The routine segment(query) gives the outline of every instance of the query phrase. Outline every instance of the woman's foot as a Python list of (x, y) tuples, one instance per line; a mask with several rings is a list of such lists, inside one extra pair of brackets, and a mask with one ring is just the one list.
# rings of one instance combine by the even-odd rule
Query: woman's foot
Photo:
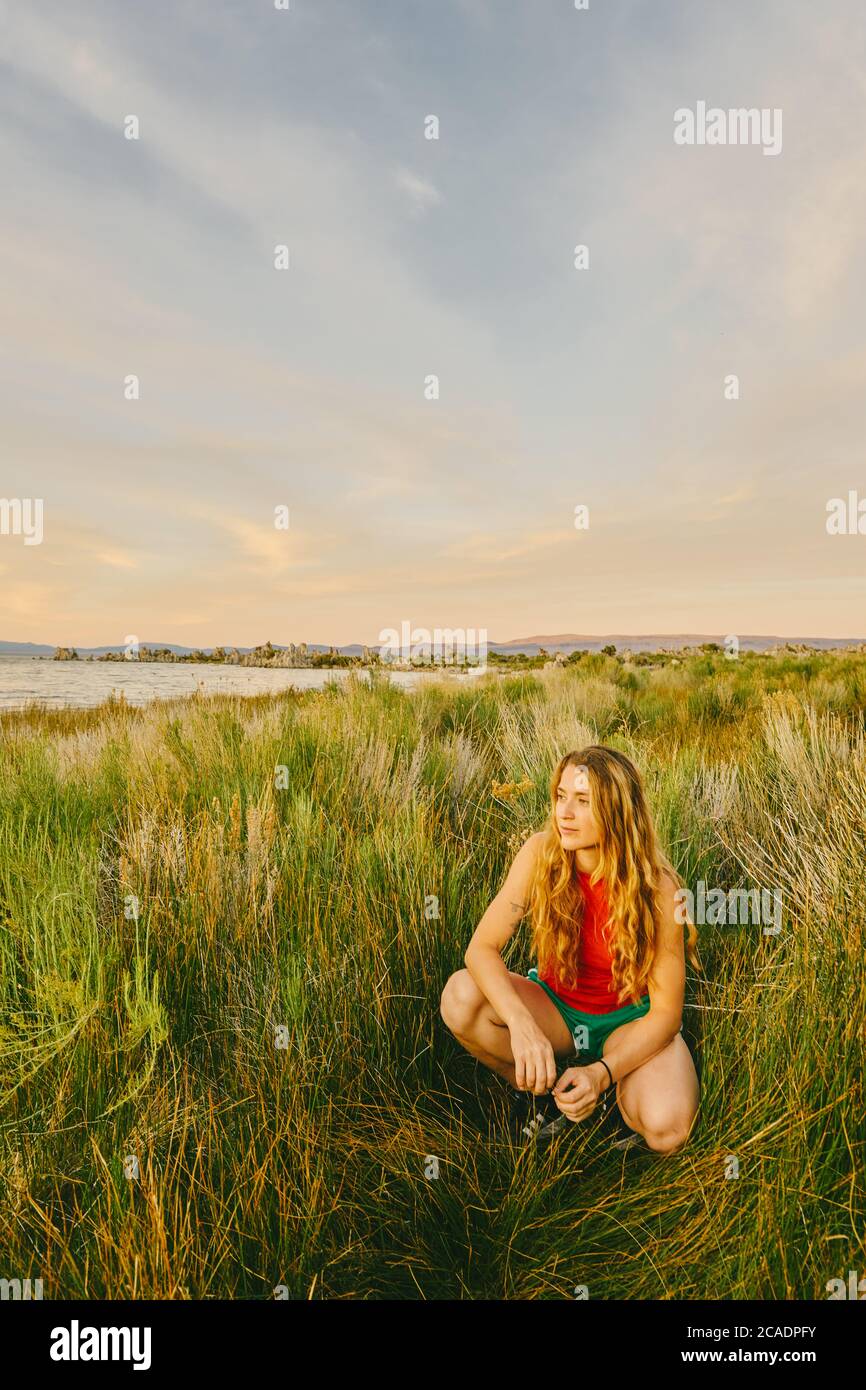
[(617, 1139), (612, 1142), (611, 1147), (620, 1150), (627, 1150), (636, 1146), (647, 1148), (644, 1137), (633, 1131), (631, 1134), (625, 1137)]
[(549, 1092), (539, 1095), (523, 1090), (518, 1090), (512, 1087), (512, 1128), (516, 1142), (526, 1145), (538, 1140), (545, 1140), (551, 1138), (570, 1122), (561, 1112)]

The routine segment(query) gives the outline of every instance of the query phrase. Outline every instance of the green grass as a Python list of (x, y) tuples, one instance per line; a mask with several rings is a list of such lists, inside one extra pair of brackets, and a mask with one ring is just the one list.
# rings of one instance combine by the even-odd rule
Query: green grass
[[(93, 711), (32, 709), (0, 717), (0, 1277), (43, 1278), (46, 1298), (270, 1297), (279, 1285), (293, 1298), (570, 1298), (585, 1284), (591, 1298), (824, 1299), (827, 1280), (863, 1266), (864, 852), (866, 848), (866, 659), (832, 654), (730, 660), (707, 653), (675, 666), (633, 668), (601, 655), (563, 670), (487, 678), (467, 687), (433, 680), (411, 693), (355, 678), (322, 691), (247, 698), (199, 696), (137, 710), (114, 700)], [(671, 1155), (611, 1150), (595, 1115), (544, 1151), (517, 1152), (506, 1139), (504, 1084), (461, 1051), (439, 1018), (438, 998), (523, 837), (544, 822), (549, 774), (560, 755), (592, 739), (623, 749), (641, 766), (666, 848), (690, 886), (781, 888), (785, 913), (779, 936), (763, 936), (759, 925), (699, 926), (703, 976), (689, 970), (684, 1028), (702, 1074), (701, 1114), (687, 1147)], [(510, 969), (529, 968), (526, 924), (505, 953)], [(526, 781), (521, 795), (492, 794), (492, 784)]]

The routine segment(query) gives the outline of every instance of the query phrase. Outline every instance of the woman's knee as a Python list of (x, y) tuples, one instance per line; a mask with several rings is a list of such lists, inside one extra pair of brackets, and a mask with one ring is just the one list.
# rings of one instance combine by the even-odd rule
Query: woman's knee
[(660, 1105), (649, 1105), (638, 1117), (636, 1122), (627, 1120), (631, 1127), (637, 1129), (643, 1136), (649, 1148), (661, 1153), (670, 1153), (677, 1152), (686, 1145), (694, 1128), (698, 1112), (687, 1107), (667, 1107)]
[(692, 1128), (692, 1124), (683, 1120), (676, 1120), (664, 1126), (649, 1127), (643, 1131), (644, 1138), (649, 1148), (660, 1153), (674, 1153), (679, 1151), (687, 1144)]
[(440, 1014), (447, 1027), (455, 1033), (468, 1031), (477, 1016), (479, 1011), (486, 1002), (485, 997), (473, 979), (468, 970), (464, 968), (451, 975), (442, 990), (440, 1001)]

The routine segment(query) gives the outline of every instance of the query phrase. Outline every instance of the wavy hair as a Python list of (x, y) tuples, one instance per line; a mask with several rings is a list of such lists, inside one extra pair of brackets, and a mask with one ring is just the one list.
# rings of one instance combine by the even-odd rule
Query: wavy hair
[[(544, 969), (551, 967), (568, 988), (576, 984), (580, 935), (584, 911), (584, 896), (579, 878), (575, 850), (564, 849), (556, 822), (556, 795), (564, 769), (572, 764), (586, 769), (590, 791), (590, 802), (599, 830), (599, 863), (589, 878), (592, 887), (603, 881), (610, 915), (606, 929), (610, 947), (613, 983), (618, 1001), (635, 1002), (644, 994), (654, 960), (660, 909), (659, 895), (664, 874), (669, 874), (678, 888), (684, 887), (684, 881), (663, 852), (650, 814), (640, 773), (630, 759), (616, 750), (600, 745), (591, 745), (562, 757), (550, 781), (551, 808), (530, 894), (533, 952)], [(697, 928), (687, 917), (688, 935), (686, 950), (694, 969), (702, 970), (697, 951)]]

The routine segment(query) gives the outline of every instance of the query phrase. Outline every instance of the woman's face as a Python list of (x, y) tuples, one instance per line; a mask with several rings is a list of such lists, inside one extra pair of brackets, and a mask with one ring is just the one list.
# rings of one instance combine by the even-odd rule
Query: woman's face
[(600, 830), (593, 813), (591, 794), (586, 766), (569, 764), (563, 770), (556, 796), (556, 821), (563, 848), (570, 850), (583, 850), (597, 847), (600, 839)]

